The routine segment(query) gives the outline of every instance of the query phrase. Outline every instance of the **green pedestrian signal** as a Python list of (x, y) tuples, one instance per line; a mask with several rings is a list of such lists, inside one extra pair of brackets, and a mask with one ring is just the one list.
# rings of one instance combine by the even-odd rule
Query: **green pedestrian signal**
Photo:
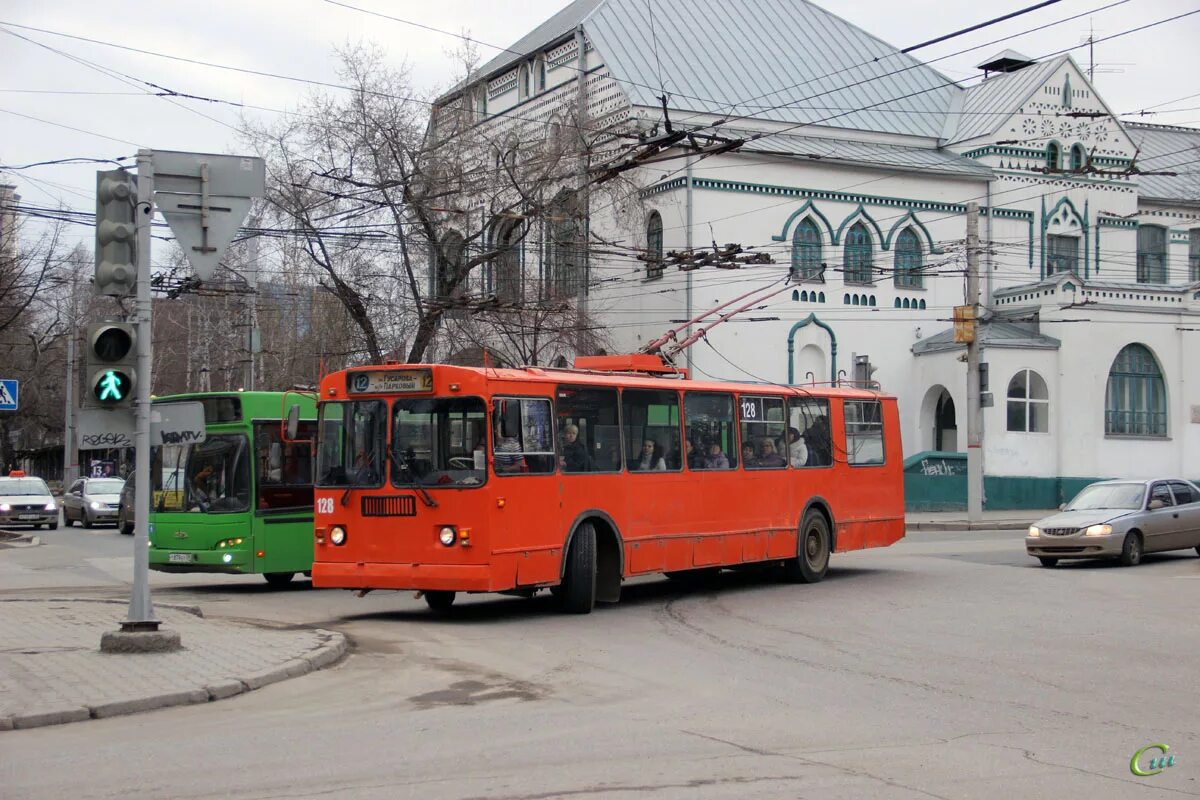
[(83, 399), (84, 406), (98, 408), (132, 407), (134, 399), (136, 376), (136, 340), (135, 327), (129, 323), (101, 323), (88, 326), (86, 352), (88, 383)]
[(111, 370), (106, 370), (103, 375), (97, 387), (98, 394), (97, 399), (101, 402), (119, 402), (125, 398), (129, 378), (122, 373)]

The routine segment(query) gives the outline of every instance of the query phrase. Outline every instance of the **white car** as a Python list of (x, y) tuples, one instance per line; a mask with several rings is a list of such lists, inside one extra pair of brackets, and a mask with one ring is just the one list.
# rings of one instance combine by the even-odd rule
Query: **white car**
[(58, 527), (59, 512), (57, 503), (44, 480), (34, 477), (0, 477), (0, 525), (30, 525), (34, 527), (42, 525), (52, 530)]

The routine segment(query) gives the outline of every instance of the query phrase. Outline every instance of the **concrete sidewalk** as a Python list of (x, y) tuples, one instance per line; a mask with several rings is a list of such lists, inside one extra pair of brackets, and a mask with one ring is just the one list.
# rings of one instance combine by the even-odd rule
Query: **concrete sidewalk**
[(984, 511), (980, 521), (972, 522), (968, 520), (966, 511), (934, 512), (906, 512), (906, 526), (907, 530), (928, 531), (1006, 530), (1023, 530), (1038, 519), (1057, 513), (1057, 508), (1046, 510), (1006, 510)]
[(156, 605), (156, 614), (165, 626), (181, 633), (183, 649), (174, 652), (120, 655), (99, 652), (100, 634), (117, 628), (126, 615), (126, 603), (95, 600), (0, 600), (0, 731), (64, 723), (226, 698), (333, 664), (347, 652), (347, 642), (340, 633), (316, 629), (284, 630), (203, 618), (199, 610)]

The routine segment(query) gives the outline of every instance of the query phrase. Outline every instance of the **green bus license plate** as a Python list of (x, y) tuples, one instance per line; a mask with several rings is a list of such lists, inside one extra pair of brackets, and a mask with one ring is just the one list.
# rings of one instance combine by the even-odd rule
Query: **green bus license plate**
[(192, 563), (194, 560), (194, 554), (188, 553), (170, 553), (167, 560), (171, 563)]

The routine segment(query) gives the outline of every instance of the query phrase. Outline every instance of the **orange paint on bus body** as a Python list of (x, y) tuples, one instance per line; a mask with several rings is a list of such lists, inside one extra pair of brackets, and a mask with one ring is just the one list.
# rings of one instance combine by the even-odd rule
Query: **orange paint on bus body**
[[(620, 570), (615, 582), (635, 575), (796, 558), (801, 519), (808, 508), (818, 509), (832, 521), (835, 552), (890, 545), (904, 536), (902, 454), (896, 398), (865, 390), (705, 382), (679, 377), (557, 369), (487, 369), (434, 365), (391, 365), (345, 370), (325, 376), (320, 391), (322, 414), (316, 495), (314, 586), (323, 587), (491, 592), (552, 586), (562, 582), (572, 535), (585, 520), (597, 530), (597, 570)], [(719, 406), (730, 395), (736, 418), (722, 434), (724, 449), (740, 448), (754, 407), (775, 409), (774, 400), (828, 410), (832, 465), (761, 469), (699, 470), (680, 462), (678, 470), (630, 471), (638, 454), (629, 452), (629, 411), (603, 435), (626, 443), (618, 471), (570, 473), (563, 469), (562, 397), (593, 388), (620, 391), (620, 398), (670, 397), (638, 390), (676, 393), (677, 415), (664, 405), (655, 412), (670, 417), (665, 425), (650, 426), (651, 405), (644, 405), (645, 427), (665, 440), (677, 429), (676, 445), (691, 428), (685, 410), (688, 394), (703, 395)], [(527, 455), (513, 473), (499, 474), (496, 466), (513, 458), (494, 449), (502, 412), (537, 398), (551, 403), (528, 403), (525, 434), (551, 421), (554, 455)], [(387, 426), (367, 420), (384, 442), (386, 456), (371, 456), (363, 446), (356, 458), (368, 466), (362, 481), (347, 478), (353, 469), (346, 429), (365, 425), (351, 405), (329, 411), (330, 404), (354, 401), (370, 414), (386, 408)], [(857, 416), (877, 414), (882, 434), (882, 463), (849, 464), (845, 415), (849, 403)], [(399, 427), (398, 407), (424, 409), (423, 401), (452, 401), (462, 408), (429, 424), (428, 460), (398, 440), (398, 429), (424, 431), (417, 422)], [(476, 456), (462, 454), (480, 432), (487, 438), (486, 473), (463, 468)], [(420, 490), (410, 484), (443, 447), (447, 469), (425, 471)], [(453, 544), (444, 545), (439, 536), (446, 527), (454, 531)], [(329, 421), (333, 414), (353, 416), (353, 424)], [(549, 420), (539, 419), (531, 410), (551, 408)], [(333, 544), (330, 533), (341, 527), (342, 545)], [(597, 432), (595, 456), (603, 444)]]

